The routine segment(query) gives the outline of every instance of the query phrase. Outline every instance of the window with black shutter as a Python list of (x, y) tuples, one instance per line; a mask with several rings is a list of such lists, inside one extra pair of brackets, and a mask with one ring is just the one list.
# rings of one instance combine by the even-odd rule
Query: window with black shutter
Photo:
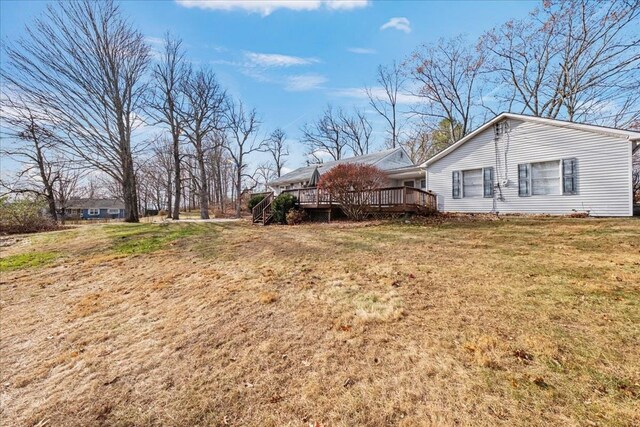
[(489, 198), (493, 197), (494, 193), (494, 167), (483, 168), (483, 194), (485, 198)]
[(530, 188), (530, 164), (518, 164), (518, 176), (519, 196), (530, 196), (531, 193)]
[(563, 182), (563, 194), (568, 195), (577, 194), (577, 159), (573, 158), (569, 159), (562, 159), (563, 168), (562, 166)]
[(461, 175), (460, 171), (453, 171), (452, 174), (452, 198), (457, 199), (461, 198), (461, 188), (460, 175)]

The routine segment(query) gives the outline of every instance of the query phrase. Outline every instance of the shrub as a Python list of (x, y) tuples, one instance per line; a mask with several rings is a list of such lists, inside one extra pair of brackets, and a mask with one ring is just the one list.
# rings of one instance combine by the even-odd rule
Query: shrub
[(10, 201), (5, 198), (0, 200), (0, 234), (16, 234), (40, 232), (54, 230), (58, 228), (58, 223), (45, 213), (46, 209), (46, 205), (42, 200), (36, 199), (21, 199)]
[(382, 187), (386, 184), (387, 178), (384, 172), (375, 166), (363, 164), (340, 164), (323, 174), (321, 178), (318, 186), (330, 193), (332, 199), (338, 201), (342, 210), (349, 219), (358, 221), (366, 218), (368, 214), (367, 210), (368, 202), (368, 190)]
[(294, 225), (299, 224), (305, 221), (306, 217), (306, 214), (304, 210), (300, 209), (291, 209), (286, 215), (286, 223), (290, 225)]
[(248, 203), (248, 207), (249, 211), (252, 211), (255, 206), (263, 200), (266, 196), (261, 194), (256, 194), (258, 195), (254, 195), (249, 199)]
[(295, 207), (297, 201), (296, 197), (291, 194), (287, 193), (282, 193), (274, 199), (272, 203), (273, 219), (276, 222), (282, 224), (287, 224), (287, 213)]

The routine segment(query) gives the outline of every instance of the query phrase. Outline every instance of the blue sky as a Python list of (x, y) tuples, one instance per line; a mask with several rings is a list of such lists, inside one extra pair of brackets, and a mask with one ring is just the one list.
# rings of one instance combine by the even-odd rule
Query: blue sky
[[(288, 167), (295, 167), (303, 162), (305, 149), (297, 141), (301, 124), (316, 119), (328, 102), (337, 107), (366, 106), (362, 87), (375, 85), (375, 72), (378, 65), (403, 60), (420, 44), (463, 34), (474, 39), (485, 31), (510, 19), (523, 17), (536, 6), (537, 2), (425, 1), (277, 1), (269, 2), (247, 1), (183, 1), (126, 1), (121, 3), (122, 9), (145, 35), (152, 46), (159, 49), (159, 42), (166, 30), (183, 39), (188, 57), (193, 63), (211, 67), (229, 92), (257, 109), (262, 120), (262, 132), (267, 133), (279, 126), (288, 133), (292, 154)], [(46, 6), (46, 1), (4, 1), (0, 2), (0, 34), (3, 41), (15, 39)], [(378, 145), (382, 145), (382, 123), (372, 114)]]

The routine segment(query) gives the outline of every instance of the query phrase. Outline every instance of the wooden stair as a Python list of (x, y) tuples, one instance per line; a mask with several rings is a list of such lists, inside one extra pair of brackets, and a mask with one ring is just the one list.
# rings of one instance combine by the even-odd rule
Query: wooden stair
[(272, 220), (273, 216), (272, 204), (274, 197), (272, 192), (266, 195), (264, 199), (257, 204), (252, 210), (252, 220), (254, 224), (259, 224), (266, 225)]

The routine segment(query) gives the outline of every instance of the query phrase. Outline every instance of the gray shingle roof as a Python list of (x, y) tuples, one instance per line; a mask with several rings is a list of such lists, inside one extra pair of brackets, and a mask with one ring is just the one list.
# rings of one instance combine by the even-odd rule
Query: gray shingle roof
[(70, 199), (66, 205), (66, 209), (87, 209), (91, 208), (114, 209), (125, 209), (124, 203), (117, 199), (103, 199), (81, 198), (77, 198), (73, 199)]
[(271, 186), (277, 186), (292, 183), (306, 182), (310, 180), (316, 168), (317, 168), (320, 174), (326, 173), (328, 171), (332, 168), (340, 164), (358, 163), (374, 165), (391, 154), (403, 148), (395, 148), (381, 151), (360, 156), (356, 156), (335, 161), (330, 161), (319, 164), (314, 164), (296, 169), (268, 183)]

